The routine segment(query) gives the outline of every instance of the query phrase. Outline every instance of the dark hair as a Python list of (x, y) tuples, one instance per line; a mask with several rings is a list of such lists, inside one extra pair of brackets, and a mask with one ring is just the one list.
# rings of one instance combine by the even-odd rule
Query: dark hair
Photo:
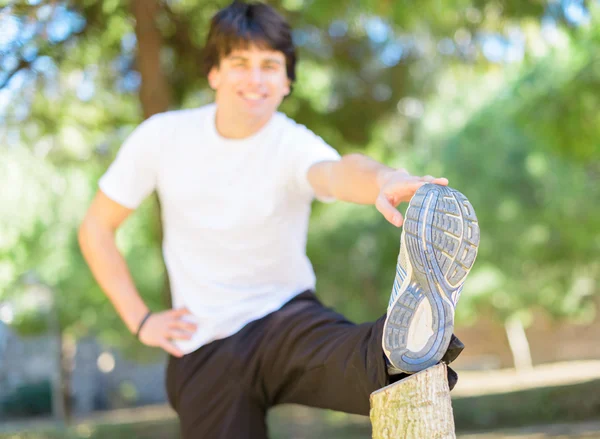
[(212, 18), (209, 32), (204, 50), (204, 70), (207, 75), (214, 66), (218, 67), (222, 58), (227, 56), (232, 50), (248, 48), (251, 44), (266, 49), (280, 51), (285, 55), (287, 76), (293, 84), (296, 78), (295, 69), (297, 57), (295, 48), (292, 40), (291, 29), (286, 20), (274, 9), (266, 4), (258, 3), (247, 3), (235, 0), (232, 4), (222, 9)]

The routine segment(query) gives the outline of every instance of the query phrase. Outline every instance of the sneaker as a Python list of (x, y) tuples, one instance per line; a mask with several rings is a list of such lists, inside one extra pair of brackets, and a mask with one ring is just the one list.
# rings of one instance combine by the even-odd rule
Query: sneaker
[(409, 203), (401, 236), (401, 244), (395, 278), (383, 331), (383, 349), (390, 363), (390, 373), (414, 373), (437, 364), (446, 353), (453, 333), (455, 309), (466, 277), (473, 265), (476, 257), (480, 238), (478, 222), (472, 206), (464, 195), (449, 187), (432, 184), (426, 184), (419, 188)]

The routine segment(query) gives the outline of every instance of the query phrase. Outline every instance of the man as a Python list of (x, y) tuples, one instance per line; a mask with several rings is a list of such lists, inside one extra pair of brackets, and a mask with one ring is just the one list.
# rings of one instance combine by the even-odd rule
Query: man
[[(117, 157), (99, 183), (100, 188), (80, 228), (80, 245), (90, 268), (129, 329), (146, 345), (160, 347), (170, 354), (167, 372), (167, 394), (179, 416), (183, 438), (266, 438), (265, 414), (268, 408), (281, 403), (295, 403), (367, 415), (370, 393), (400, 377), (458, 355), (459, 343), (446, 355), (452, 335), (454, 308), (462, 283), (474, 260), (478, 239), (476, 219), (465, 197), (447, 187), (447, 179), (411, 176), (404, 170), (391, 169), (357, 153), (343, 157), (312, 132), (276, 111), (283, 98), (290, 93), (295, 77), (296, 56), (288, 23), (267, 5), (236, 2), (214, 16), (205, 49), (207, 80), (216, 93), (214, 104), (195, 109), (170, 112), (154, 116), (139, 126), (123, 145)], [(404, 220), (394, 206), (412, 199), (402, 237), (402, 249), (388, 313), (374, 323), (355, 325), (321, 304), (314, 295), (315, 277), (305, 251), (310, 205), (314, 197), (325, 201), (338, 200), (375, 205), (388, 221), (399, 227)], [(164, 232), (163, 252), (172, 288), (174, 309), (151, 314), (139, 295), (114, 240), (116, 230), (141, 201), (156, 189), (161, 201)]]

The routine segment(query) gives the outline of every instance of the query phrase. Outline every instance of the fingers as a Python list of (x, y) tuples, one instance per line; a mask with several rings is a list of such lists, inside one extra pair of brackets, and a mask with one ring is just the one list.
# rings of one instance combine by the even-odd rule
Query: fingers
[(176, 357), (180, 358), (184, 355), (182, 351), (180, 350), (168, 340), (164, 339), (159, 345), (161, 348), (170, 354)]
[(437, 184), (446, 186), (449, 181), (445, 178), (441, 178), (428, 175), (422, 177), (410, 176), (404, 168), (396, 171), (402, 175), (397, 179), (388, 181), (388, 182), (379, 195), (376, 201), (375, 205), (379, 212), (392, 224), (399, 228), (403, 223), (403, 217), (395, 207), (403, 201), (409, 201), (420, 187), (427, 183)]
[(171, 313), (171, 317), (175, 320), (171, 320), (168, 324), (168, 328), (175, 331), (183, 334), (190, 333), (194, 333), (197, 329), (197, 324), (194, 323), (181, 318), (187, 315), (191, 315), (191, 312), (186, 308), (180, 308), (182, 309), (173, 310)]
[(395, 206), (401, 203), (409, 201), (414, 195), (419, 188), (428, 183), (418, 178), (411, 178), (411, 180), (398, 181), (391, 185), (382, 192), (386, 197), (389, 202), (393, 202)]
[(405, 197), (406, 201), (410, 200), (416, 191), (422, 186), (426, 184), (427, 184), (427, 182), (422, 180), (413, 180), (415, 181), (410, 181), (406, 182), (405, 187), (408, 197)]
[(403, 217), (397, 209), (393, 206), (385, 195), (382, 192), (378, 197), (376, 201), (375, 205), (378, 210), (389, 222), (397, 227), (401, 226), (403, 222)]
[[(428, 176), (421, 177), (409, 176), (390, 181), (383, 187), (381, 193), (384, 194), (388, 202), (394, 206), (397, 206), (401, 202), (410, 200), (418, 189), (425, 184), (430, 183), (434, 184), (447, 185), (449, 181), (445, 178), (440, 178), (427, 175)], [(387, 210), (383, 199), (381, 203), (384, 209)]]
[(191, 332), (174, 329), (172, 329), (166, 332), (166, 338), (172, 340), (189, 340), (193, 337), (193, 333)]
[(197, 329), (197, 325), (194, 323), (183, 320), (176, 320), (169, 323), (169, 328), (172, 329), (176, 329), (189, 332), (195, 332)]
[(448, 179), (446, 178), (440, 178), (434, 177), (430, 175), (427, 175), (421, 178), (422, 181), (427, 181), (425, 182), (432, 183), (447, 186), (448, 184)]
[(149, 346), (161, 347), (166, 351), (175, 356), (179, 356), (183, 355), (172, 343), (173, 340), (190, 340), (193, 336), (197, 329), (197, 325), (193, 322), (186, 320), (184, 316), (191, 315), (190, 311), (185, 308), (169, 310), (154, 314), (146, 323), (139, 337), (141, 342)]
[(197, 329), (197, 325), (194, 323), (183, 319), (182, 317), (191, 314), (186, 308), (181, 308), (183, 309), (172, 310), (170, 314), (171, 320), (167, 322), (166, 338), (174, 340), (190, 340)]

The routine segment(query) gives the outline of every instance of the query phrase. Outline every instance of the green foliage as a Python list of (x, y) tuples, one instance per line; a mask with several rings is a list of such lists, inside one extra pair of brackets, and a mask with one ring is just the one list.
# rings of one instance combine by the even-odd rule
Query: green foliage
[[(456, 318), (462, 323), (473, 322), (482, 311), (503, 321), (518, 312), (525, 318), (531, 310), (541, 308), (556, 318), (568, 317), (588, 321), (596, 316), (591, 297), (598, 293), (600, 232), (600, 125), (596, 122), (599, 106), (592, 91), (600, 87), (600, 71), (598, 67), (598, 26), (591, 24), (574, 36), (565, 35), (566, 43), (541, 58), (530, 57), (523, 64), (485, 73), (466, 65), (449, 68), (438, 79), (439, 95), (427, 102), (427, 110), (419, 123), (413, 126), (415, 142), (414, 148), (406, 150), (398, 148), (394, 162), (421, 174), (448, 176), (451, 185), (465, 193), (476, 208), (482, 233), (478, 261), (467, 283)], [(332, 206), (322, 210), (314, 225), (309, 243), (309, 253), (318, 273), (320, 293), (326, 300), (359, 321), (377, 317), (385, 307), (391, 286), (399, 232), (365, 207)]]
[[(105, 343), (128, 348), (140, 345), (132, 336), (123, 337), (124, 326), (93, 278), (80, 252), (75, 232), (95, 190), (98, 173), (96, 169), (88, 167), (60, 166), (40, 160), (24, 150), (4, 155), (9, 159), (0, 165), (6, 172), (0, 173), (0, 184), (6, 188), (0, 237), (0, 298), (10, 302), (14, 310), (13, 327), (23, 334), (34, 334), (48, 330), (49, 313), (58, 312), (61, 328), (77, 337), (97, 333)], [(139, 208), (139, 213), (127, 221), (118, 235), (118, 243), (132, 267), (136, 283), (150, 306), (156, 309), (163, 309), (162, 291), (164, 283), (164, 273), (159, 248), (155, 199), (150, 199)], [(138, 350), (125, 349), (132, 355), (148, 355)], [(44, 306), (41, 301), (51, 301)], [(44, 290), (40, 297), (40, 289)]]
[(309, 235), (307, 251), (315, 269), (317, 277), (317, 291), (319, 296), (325, 303), (355, 320), (364, 321), (377, 318), (385, 312), (395, 273), (395, 262), (398, 254), (400, 231), (390, 224), (371, 206), (360, 206), (338, 203), (324, 210), (315, 221)]
[[(586, 307), (587, 298), (597, 293), (599, 212), (598, 97), (598, 19), (588, 26), (566, 27), (561, 13), (556, 16), (564, 45), (540, 59), (532, 48), (539, 46), (539, 18), (549, 11), (542, 2), (506, 2), (424, 1), (416, 8), (410, 2), (281, 0), (269, 3), (282, 9), (293, 25), (301, 59), (295, 91), (281, 109), (319, 134), (342, 152), (361, 151), (387, 163), (417, 172), (450, 177), (451, 184), (467, 194), (477, 209), (482, 229), (480, 256), (459, 307), (459, 319), (464, 322), (491, 308), (499, 318), (540, 306), (557, 316), (593, 316)], [(68, 2), (9, 2), (3, 13), (19, 21), (18, 37), (0, 48), (2, 55), (13, 57), (0, 77), (0, 102), (9, 102), (0, 114), (0, 188), (0, 300), (16, 303), (15, 325), (28, 333), (44, 329), (24, 302), (42, 287), (51, 296), (50, 308), (58, 311), (61, 329), (76, 336), (98, 333), (105, 342), (129, 348), (135, 343), (90, 275), (77, 246), (76, 229), (96, 189), (97, 181), (111, 161), (124, 138), (141, 120), (134, 20), (126, 2), (83, 0)], [(371, 207), (336, 204), (330, 206), (316, 205), (308, 249), (318, 275), (319, 294), (329, 304), (359, 321), (382, 315), (392, 283), (400, 233)], [(202, 46), (211, 15), (228, 2), (182, 1), (163, 2), (158, 22), (163, 40), (160, 66), (169, 78), (173, 108), (197, 106), (213, 99), (202, 73)], [(129, 219), (117, 237), (140, 290), (152, 309), (163, 308), (164, 269), (161, 262), (157, 203), (151, 198)], [(523, 64), (491, 64), (482, 54), (483, 36), (494, 33), (509, 42), (516, 29), (527, 37)], [(66, 15), (71, 28), (60, 39), (48, 40), (48, 25)]]
[[(600, 273), (598, 232), (600, 228), (600, 187), (597, 174), (600, 163), (600, 131), (595, 121), (598, 105), (589, 100), (590, 91), (600, 86), (600, 73), (592, 68), (598, 55), (597, 26), (590, 26), (588, 33), (570, 40), (567, 45), (539, 60), (531, 60), (522, 67), (515, 79), (503, 83), (467, 121), (452, 134), (432, 138), (424, 131), (421, 145), (430, 149), (419, 157), (423, 167), (431, 167), (450, 179), (451, 184), (466, 193), (477, 210), (482, 232), (480, 259), (473, 276), (478, 280), (467, 285), (464, 296), (472, 299), (472, 312), (492, 304), (502, 319), (519, 310), (541, 307), (556, 317), (590, 314), (585, 301), (598, 292), (596, 280)], [(456, 94), (475, 93), (486, 84), (466, 84)], [(437, 116), (441, 118), (449, 109), (440, 105)]]

